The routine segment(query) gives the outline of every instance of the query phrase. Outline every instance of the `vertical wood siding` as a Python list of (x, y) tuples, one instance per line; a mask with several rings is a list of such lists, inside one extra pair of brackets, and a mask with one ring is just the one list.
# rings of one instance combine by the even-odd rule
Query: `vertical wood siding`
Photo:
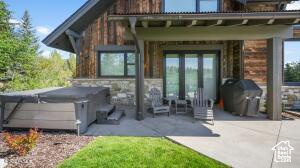
[(258, 40), (254, 41), (245, 41), (244, 44), (244, 78), (247, 79), (251, 79), (258, 83), (262, 83), (262, 84), (266, 83), (267, 77), (267, 59), (267, 44), (266, 40)]
[[(243, 76), (247, 79), (253, 79), (259, 83), (266, 83), (266, 41), (262, 40), (256, 41), (245, 41), (242, 49), (239, 41), (202, 41), (194, 42), (196, 41), (184, 42), (165, 42), (145, 41), (145, 78), (162, 78), (163, 74), (163, 54), (162, 45), (187, 45), (210, 44), (223, 44), (224, 48), (223, 57), (221, 61), (221, 66), (224, 78), (240, 78)], [(100, 45), (116, 44), (117, 45), (132, 45), (133, 41), (127, 41), (124, 39), (125, 25), (121, 22), (109, 22), (106, 17), (111, 13), (138, 12), (161, 12), (161, 0), (118, 0), (115, 4), (100, 17), (87, 27), (83, 34), (84, 36), (82, 43), (82, 51), (80, 56), (81, 64), (77, 66), (77, 77), (88, 78), (98, 78), (97, 70), (98, 54), (97, 47)], [(243, 7), (234, 0), (222, 0), (221, 10), (225, 11), (244, 10), (273, 10), (277, 7), (273, 5), (248, 5), (247, 7)], [(295, 36), (300, 37), (300, 30), (295, 30)], [(243, 60), (241, 60), (240, 53), (244, 54)], [(244, 72), (240, 72), (243, 67)]]
[(77, 65), (77, 77), (86, 78), (97, 78), (98, 74), (97, 73), (97, 68), (98, 56), (97, 47), (100, 45), (106, 45), (110, 44), (121, 45), (129, 45), (134, 43), (124, 40), (124, 36), (125, 28), (124, 24), (120, 22), (112, 22), (108, 21), (108, 17), (107, 16), (111, 13), (134, 12), (159, 12), (161, 9), (161, 0), (117, 0), (117, 2), (100, 17), (87, 27), (83, 34), (82, 46), (82, 50), (80, 56), (80, 65)]

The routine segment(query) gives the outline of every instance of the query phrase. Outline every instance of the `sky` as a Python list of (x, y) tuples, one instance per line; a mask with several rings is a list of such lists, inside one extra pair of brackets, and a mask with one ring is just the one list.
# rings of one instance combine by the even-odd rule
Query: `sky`
[[(22, 17), (25, 10), (28, 10), (31, 16), (33, 25), (37, 35), (40, 41), (40, 50), (45, 57), (49, 56), (49, 55), (54, 49), (48, 47), (44, 45), (41, 41), (50, 33), (78, 9), (88, 0), (4, 0), (8, 5), (9, 10), (13, 11), (13, 20), (10, 22), (18, 22)], [(70, 53), (60, 51), (64, 58), (68, 58)]]
[[(53, 49), (48, 47), (41, 43), (41, 39), (42, 40), (50, 33), (78, 9), (88, 0), (3, 0), (9, 5), (9, 9), (13, 12), (13, 18), (10, 22), (18, 22), (21, 18), (25, 10), (28, 10), (32, 18), (32, 22), (37, 35), (40, 41), (40, 50), (43, 56), (48, 57)], [(285, 47), (285, 62), (300, 61), (300, 42), (286, 42)], [(287, 6), (288, 10), (296, 9), (300, 9), (300, 1)], [(60, 51), (64, 58), (68, 58), (69, 54), (65, 52)], [(175, 1), (174, 5), (181, 2), (181, 0), (167, 0), (170, 1)], [(192, 0), (189, 0), (184, 3), (187, 3)]]

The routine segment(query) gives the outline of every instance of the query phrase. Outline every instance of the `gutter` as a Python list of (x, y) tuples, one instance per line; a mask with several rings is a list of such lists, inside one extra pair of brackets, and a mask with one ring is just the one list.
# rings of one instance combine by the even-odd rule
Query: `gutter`
[(176, 20), (214, 20), (218, 19), (229, 20), (233, 20), (254, 19), (300, 19), (300, 11), (286, 11), (284, 12), (238, 12), (230, 13), (232, 12), (204, 13), (153, 13), (145, 14), (147, 13), (139, 14), (132, 13), (124, 14), (118, 14), (110, 15), (108, 19), (109, 21), (128, 20), (129, 17), (136, 17), (138, 21), (142, 20), (155, 21)]

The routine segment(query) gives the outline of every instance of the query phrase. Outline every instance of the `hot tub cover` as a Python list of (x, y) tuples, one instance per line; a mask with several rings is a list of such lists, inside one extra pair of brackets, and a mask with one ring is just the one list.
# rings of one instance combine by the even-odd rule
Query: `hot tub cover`
[(9, 102), (13, 103), (22, 100), (23, 103), (37, 103), (41, 102), (50, 103), (71, 102), (81, 101), (86, 100), (90, 97), (94, 95), (95, 95), (99, 94), (104, 90), (109, 88), (99, 87), (67, 87), (65, 88), (50, 88), (33, 90), (16, 92), (10, 93), (6, 93), (0, 94), (0, 101)]
[(109, 88), (101, 87), (67, 87), (69, 88), (64, 88), (53, 90), (46, 92), (41, 93), (38, 95), (39, 97), (40, 102), (54, 103), (61, 102), (73, 102), (86, 100), (95, 95), (100, 94), (101, 94), (102, 91), (107, 89)]

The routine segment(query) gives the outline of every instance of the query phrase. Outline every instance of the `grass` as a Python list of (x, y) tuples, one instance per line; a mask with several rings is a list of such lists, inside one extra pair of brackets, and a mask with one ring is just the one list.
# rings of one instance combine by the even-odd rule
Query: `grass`
[(181, 167), (179, 168), (188, 167), (210, 168), (223, 167), (229, 167), (224, 164), (200, 154), (194, 151), (172, 142), (163, 138), (128, 137), (105, 137), (101, 138), (98, 138), (74, 155), (59, 165), (60, 168), (77, 167), (91, 167), (120, 168), (118, 167), (127, 168), (140, 168), (144, 167), (155, 168), (170, 168)]

